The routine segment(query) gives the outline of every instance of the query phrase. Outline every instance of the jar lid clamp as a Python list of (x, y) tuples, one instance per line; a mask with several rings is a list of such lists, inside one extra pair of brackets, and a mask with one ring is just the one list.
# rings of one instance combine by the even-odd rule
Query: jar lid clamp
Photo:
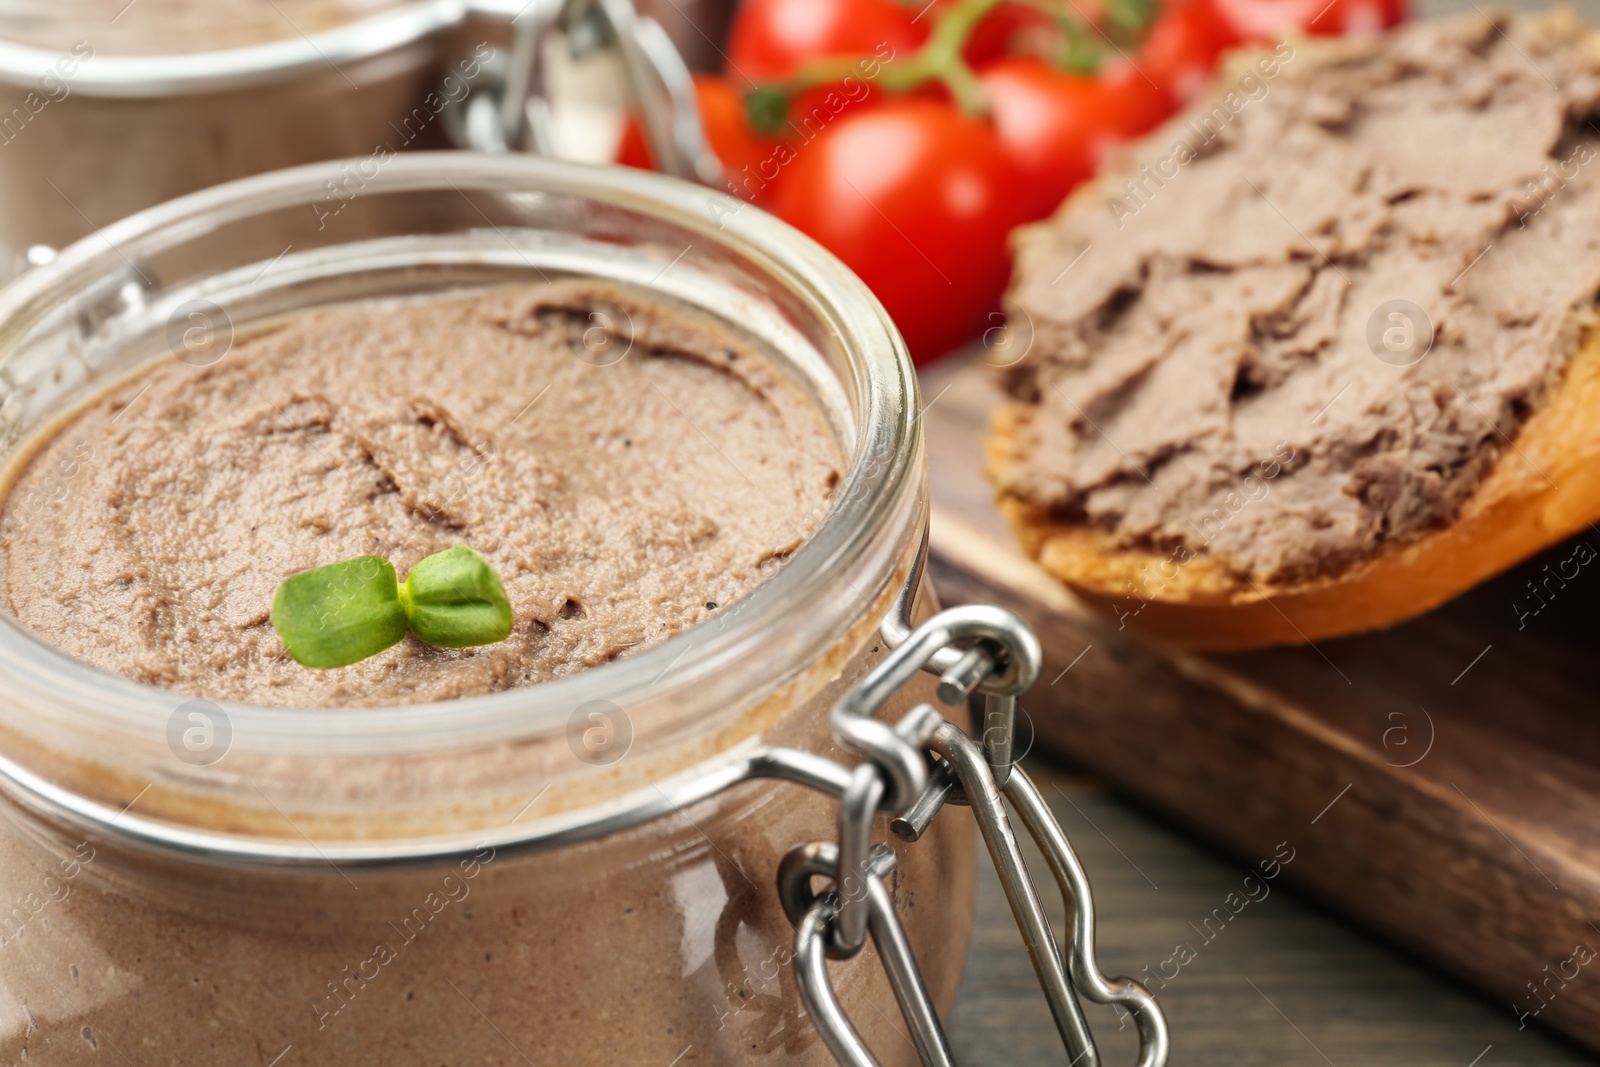
[[(1105, 978), (1095, 961), (1093, 897), (1087, 878), (1064, 833), (1028, 776), (1013, 764), (1013, 729), (1017, 697), (1037, 679), (1041, 657), (1037, 639), (1023, 620), (999, 606), (971, 605), (947, 609), (913, 629), (909, 615), (928, 552), (925, 538), (914, 568), (880, 631), (893, 651), (846, 692), (832, 710), (835, 739), (867, 760), (851, 771), (841, 794), (838, 841), (802, 844), (787, 852), (778, 873), (780, 899), (796, 931), (795, 951), (802, 1000), (836, 1060), (848, 1067), (876, 1067), (877, 1062), (845, 1015), (828, 979), (826, 959), (852, 957), (871, 935), (921, 1058), (927, 1067), (953, 1067), (954, 1062), (883, 879), (895, 869), (894, 853), (869, 839), (875, 815), (888, 814), (896, 836), (915, 842), (947, 803), (972, 807), (1072, 1064), (1099, 1065), (1100, 1058), (1077, 997), (1123, 1008), (1132, 1016), (1141, 1041), (1137, 1067), (1165, 1067), (1171, 1047), (1166, 1021), (1151, 992), (1130, 977)], [(919, 669), (938, 674), (940, 700), (958, 705), (976, 690), (986, 696), (981, 744), (926, 704), (914, 707), (892, 726), (869, 717)], [(1073, 925), (1065, 946), (1057, 942), (1022, 854), (1003, 800), (1010, 804), (1043, 853), (1067, 904)], [(811, 887), (814, 876), (828, 879), (831, 888), (819, 894)], [(929, 768), (924, 752), (938, 756)]]
[(549, 48), (562, 36), (573, 59), (582, 59), (603, 48), (616, 52), (626, 97), (639, 116), (653, 158), (664, 173), (719, 188), (723, 180), (723, 167), (707, 141), (700, 117), (692, 74), (660, 22), (635, 10), (632, 0), (561, 0), (557, 6), (545, 2), (514, 20), (510, 60), (492, 65), (479, 81), (461, 113), (448, 123), (449, 132), (460, 147), (494, 153), (520, 150), (548, 156), (557, 154), (551, 109)]

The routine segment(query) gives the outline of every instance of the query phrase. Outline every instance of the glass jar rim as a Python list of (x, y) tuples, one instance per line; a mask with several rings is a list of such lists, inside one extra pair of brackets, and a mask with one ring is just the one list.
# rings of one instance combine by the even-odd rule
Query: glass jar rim
[[(469, 11), (499, 17), (506, 15), (493, 0), (416, 0), (394, 10), (377, 13), (314, 32), (255, 44), (192, 52), (117, 54), (97, 54), (76, 68), (70, 79), (73, 93), (114, 98), (149, 98), (214, 93), (268, 84), (318, 68), (337, 71), (339, 67), (390, 52), (462, 23)], [(33, 90), (44, 79), (57, 74), (63, 51), (0, 39), (0, 83)]]
[[(853, 565), (858, 565), (881, 530), (919, 494), (923, 459), (916, 424), (917, 380), (903, 343), (883, 307), (863, 283), (820, 245), (770, 215), (719, 192), (651, 173), (530, 157), (440, 152), (396, 155), (366, 188), (366, 192), (405, 192), (463, 186), (485, 192), (554, 194), (661, 217), (753, 262), (826, 323), (857, 374), (855, 441), (841, 441), (850, 458), (831, 505), (810, 535), (775, 574), (735, 603), (726, 627), (694, 627), (652, 648), (557, 680), (492, 694), (400, 707), (299, 709), (218, 702), (231, 720), (233, 741), (275, 752), (335, 752), (368, 756), (424, 751), (439, 745), (494, 744), (548, 729), (583, 701), (604, 700), (623, 706), (646, 689), (653, 701), (681, 694), (686, 701), (711, 672), (761, 651), (764, 641), (798, 615), (826, 611)], [(68, 247), (52, 263), (29, 272), (0, 291), (0, 363), (30, 330), (88, 285), (131, 262), (242, 218), (316, 201), (348, 161), (333, 161), (247, 178), (179, 198), (124, 219)], [(169, 716), (176, 693), (97, 670), (42, 642), (10, 616), (0, 612), (0, 682), (21, 680), (70, 702), (98, 729), (146, 731)]]

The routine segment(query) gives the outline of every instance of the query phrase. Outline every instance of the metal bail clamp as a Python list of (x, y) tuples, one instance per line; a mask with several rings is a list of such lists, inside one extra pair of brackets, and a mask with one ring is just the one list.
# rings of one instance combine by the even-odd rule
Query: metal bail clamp
[[(838, 743), (863, 758), (842, 793), (838, 841), (799, 845), (786, 855), (778, 871), (779, 895), (796, 932), (797, 973), (802, 1001), (835, 1058), (848, 1067), (877, 1067), (876, 1060), (852, 1025), (833, 991), (825, 961), (855, 956), (870, 934), (924, 1065), (953, 1067), (954, 1060), (883, 879), (894, 870), (894, 853), (870, 840), (875, 815), (888, 814), (895, 835), (916, 842), (947, 804), (970, 806), (997, 871), (1072, 1065), (1098, 1067), (1101, 1059), (1078, 999), (1122, 1007), (1133, 1017), (1140, 1040), (1138, 1067), (1164, 1067), (1171, 1051), (1167, 1023), (1151, 992), (1130, 977), (1106, 978), (1096, 963), (1094, 903), (1086, 873), (1041, 795), (1026, 774), (1011, 763), (1016, 698), (1036, 680), (1041, 660), (1037, 640), (1023, 620), (1001, 607), (973, 605), (947, 609), (913, 629), (908, 618), (926, 556), (925, 542), (904, 588), (881, 630), (891, 653), (844, 694), (831, 713)], [(976, 691), (986, 697), (981, 744), (926, 704), (915, 707), (893, 726), (869, 717), (921, 669), (940, 675), (939, 700), (957, 706)], [(1023, 856), (1006, 802), (1042, 851), (1065, 901), (1071, 925), (1066, 945), (1057, 941)], [(819, 893), (812, 884), (819, 877), (828, 885)]]
[(509, 59), (490, 63), (476, 81), (462, 109), (447, 109), (446, 129), (458, 146), (484, 152), (526, 151), (547, 156), (556, 155), (550, 99), (550, 49), (563, 39), (569, 56), (581, 60), (604, 48), (616, 52), (626, 96), (641, 121), (656, 167), (673, 176), (721, 188), (724, 169), (705, 138), (691, 72), (662, 26), (654, 18), (636, 13), (632, 0), (535, 0), (513, 23), (513, 44)]

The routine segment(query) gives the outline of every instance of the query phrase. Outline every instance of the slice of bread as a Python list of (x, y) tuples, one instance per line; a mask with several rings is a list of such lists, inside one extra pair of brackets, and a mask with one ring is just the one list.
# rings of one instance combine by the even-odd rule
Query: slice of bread
[[(1002, 491), (997, 503), (1028, 554), (1087, 600), (1138, 628), (1140, 634), (1192, 648), (1237, 649), (1308, 641), (1390, 625), (1430, 609), (1542, 549), (1600, 521), (1600, 331), (1590, 335), (1570, 361), (1559, 387), (1527, 422), (1449, 526), (1330, 577), (1280, 585), (1241, 580), (1202, 554), (1178, 566), (1165, 554), (1118, 549), (1104, 533), (1053, 520), (1045, 509)], [(1017, 429), (1032, 413), (1026, 405), (1006, 404), (995, 414), (988, 443), (989, 470), (1013, 460)]]
[[(1234, 649), (1303, 642), (1387, 626), (1423, 612), (1600, 520), (1600, 334), (1591, 279), (1600, 260), (1594, 175), (1546, 186), (1519, 208), (1509, 199), (1509, 229), (1489, 234), (1499, 248), (1520, 241), (1524, 262), (1559, 280), (1560, 301), (1529, 307), (1501, 265), (1491, 283), (1469, 245), (1458, 264), (1431, 263), (1448, 283), (1407, 275), (1379, 298), (1417, 293), (1440, 326), (1429, 377), (1392, 370), (1374, 346), (1374, 374), (1350, 361), (1368, 305), (1320, 344), (1344, 347), (1341, 376), (1315, 397), (1339, 399), (1334, 387), (1365, 373), (1366, 397), (1341, 411), (1365, 422), (1350, 433), (1386, 432), (1395, 493), (1434, 494), (1433, 511), (1406, 514), (1365, 503), (1364, 439), (1327, 440), (1328, 422), (1311, 429), (1297, 419), (1299, 456), (1264, 475), (1277, 495), (1310, 465), (1323, 480), (1315, 496), (1255, 505), (1229, 529), (1229, 545), (1205, 536), (1200, 477), (1243, 475), (1236, 453), (1217, 452), (1180, 471), (1168, 461), (1205, 441), (1230, 440), (1244, 403), (1261, 404), (1289, 376), (1317, 366), (1326, 351), (1308, 345), (1274, 367), (1264, 397), (1241, 369), (1233, 404), (1210, 364), (1192, 363), (1171, 344), (1119, 379), (1115, 374), (1143, 357), (1127, 345), (1108, 352), (1093, 317), (1114, 314), (1085, 301), (1139, 291), (1156, 256), (1214, 258), (1208, 300), (1225, 300), (1248, 282), (1216, 281), (1261, 261), (1262, 244), (1241, 253), (1216, 245), (1171, 247), (1173, 219), (1210, 217), (1234, 203), (1216, 196), (1216, 176), (1167, 178), (1130, 228), (1092, 221), (1150, 171), (1151, 150), (1170, 144), (1216, 101), (1207, 101), (1156, 133), (1071, 196), (1054, 218), (1021, 230), (1009, 310), (1038, 326), (1040, 343), (1004, 375), (1014, 397), (993, 418), (985, 464), (1002, 512), (1030, 556), (1066, 585), (1143, 636), (1193, 648)], [(1296, 42), (1272, 93), (1291, 79), (1316, 77), (1350, 95), (1348, 72), (1392, 46), (1402, 82), (1427, 65), (1416, 58), (1434, 32), (1467, 57), (1438, 78), (1465, 100), (1431, 132), (1441, 144), (1468, 131), (1477, 102), (1505, 89), (1508, 68), (1525, 81), (1520, 102), (1557, 84), (1527, 57), (1528, 41), (1578, 59), (1569, 64), (1567, 131), (1555, 145), (1589, 144), (1582, 166), (1595, 158), (1600, 36), (1565, 8), (1543, 15), (1480, 15), (1413, 27), (1381, 41)], [(1323, 198), (1329, 228), (1312, 241), (1269, 196), (1302, 184), (1332, 191), (1326, 170), (1289, 150), (1247, 185), (1260, 197), (1252, 226), (1293, 228), (1302, 248), (1294, 261), (1318, 263), (1357, 292), (1369, 249), (1383, 249), (1371, 208)], [(1477, 425), (1476, 444), (1426, 455), (1405, 450), (1417, 427), (1376, 421), (1386, 395), (1420, 395), (1428, 416), (1436, 393), (1439, 413), (1453, 406), (1454, 426)], [(1360, 123), (1364, 97), (1357, 95), (1354, 110), (1301, 117), (1287, 102), (1238, 104), (1248, 121), (1274, 132), (1292, 124)], [(1149, 351), (1200, 328), (1208, 304), (1184, 310), (1156, 304), (1166, 334), (1141, 333)], [(1164, 361), (1178, 368), (1162, 404), (1135, 408), (1119, 399), (1156, 377)], [(1466, 393), (1513, 358), (1535, 367), (1504, 395)], [(1196, 174), (1239, 133), (1236, 126), (1178, 161)], [(1337, 543), (1315, 540), (1360, 507), (1355, 535)], [(1225, 67), (1216, 97), (1252, 68), (1242, 52)], [(1091, 281), (1076, 264), (1092, 248), (1113, 265)], [(1516, 334), (1535, 313), (1566, 323), (1558, 332)], [(1224, 412), (1188, 439), (1178, 438), (1191, 412)], [(1518, 141), (1531, 122), (1478, 131)], [(1483, 192), (1454, 199), (1464, 213), (1490, 203)], [(1429, 246), (1434, 236), (1426, 224), (1409, 232), (1410, 247)], [(1506, 52), (1498, 69), (1474, 67), (1493, 48)], [(1127, 241), (1143, 241), (1142, 262), (1125, 254)], [(1481, 179), (1509, 198), (1522, 190)], [(1299, 200), (1299, 217), (1309, 218), (1314, 198)], [(1246, 457), (1269, 454), (1260, 438)], [(1330, 517), (1307, 518), (1327, 501)], [(1457, 314), (1463, 299), (1479, 318)], [(1332, 167), (1367, 165), (1334, 157)]]

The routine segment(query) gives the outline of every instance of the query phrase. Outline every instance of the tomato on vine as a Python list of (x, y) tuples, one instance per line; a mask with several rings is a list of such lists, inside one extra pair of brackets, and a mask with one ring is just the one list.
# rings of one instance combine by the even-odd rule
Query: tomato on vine
[(1300, 30), (1313, 35), (1332, 36), (1377, 32), (1398, 25), (1408, 14), (1406, 0), (1214, 0), (1220, 13), (1241, 40), (1269, 42)]
[(1208, 82), (1221, 54), (1245, 40), (1217, 7), (1218, 0), (1172, 0), (1152, 25), (1138, 53), (1135, 65), (1178, 105), (1186, 104)]
[[(980, 70), (1001, 59), (1018, 53), (1026, 46), (1029, 38), (1040, 38), (1055, 28), (1056, 23), (1043, 9), (1030, 3), (1001, 2), (975, 26), (963, 50), (964, 60), (975, 69)], [(949, 0), (941, 0), (940, 7), (950, 8)]]
[(1019, 56), (1000, 60), (981, 72), (979, 77), (1001, 147), (1017, 170), (1024, 218), (1039, 218), (1051, 212), (1075, 185), (1091, 176), (1108, 150), (1153, 128), (1170, 112), (1160, 91), (1128, 64), (1096, 76), (1073, 74), (1055, 69), (1037, 57)]
[[(699, 113), (707, 142), (722, 164), (727, 191), (747, 201), (762, 200), (780, 172), (783, 139), (755, 133), (747, 119), (744, 96), (729, 80), (710, 75), (695, 74), (694, 79)], [(636, 116), (629, 115), (615, 157), (618, 164), (647, 169), (654, 167), (641, 123)]]
[(1009, 272), (1007, 232), (1021, 218), (1013, 190), (1016, 178), (988, 124), (935, 101), (898, 98), (845, 117), (798, 153), (772, 201), (772, 212), (825, 245), (868, 284), (897, 323), (914, 358), (920, 361), (942, 354), (982, 329), (985, 313), (996, 306)]
[[(995, 305), (1008, 273), (1007, 236), (1011, 226), (1046, 215), (1097, 169), (1108, 151), (1153, 129), (1203, 89), (1227, 49), (1296, 32), (1339, 34), (1386, 28), (1405, 18), (1405, 0), (749, 0), (734, 18), (725, 77), (695, 79), (702, 120), (734, 193), (755, 201), (819, 240), (867, 282), (899, 325), (915, 358), (930, 359), (976, 334)], [(642, 135), (634, 125), (624, 137), (623, 160), (647, 163)]]
[(728, 73), (733, 77), (765, 85), (789, 79), (814, 60), (824, 57), (880, 54), (909, 55), (928, 37), (930, 19), (918, 19), (916, 9), (890, 0), (748, 0), (739, 11), (732, 27), (727, 50)]

